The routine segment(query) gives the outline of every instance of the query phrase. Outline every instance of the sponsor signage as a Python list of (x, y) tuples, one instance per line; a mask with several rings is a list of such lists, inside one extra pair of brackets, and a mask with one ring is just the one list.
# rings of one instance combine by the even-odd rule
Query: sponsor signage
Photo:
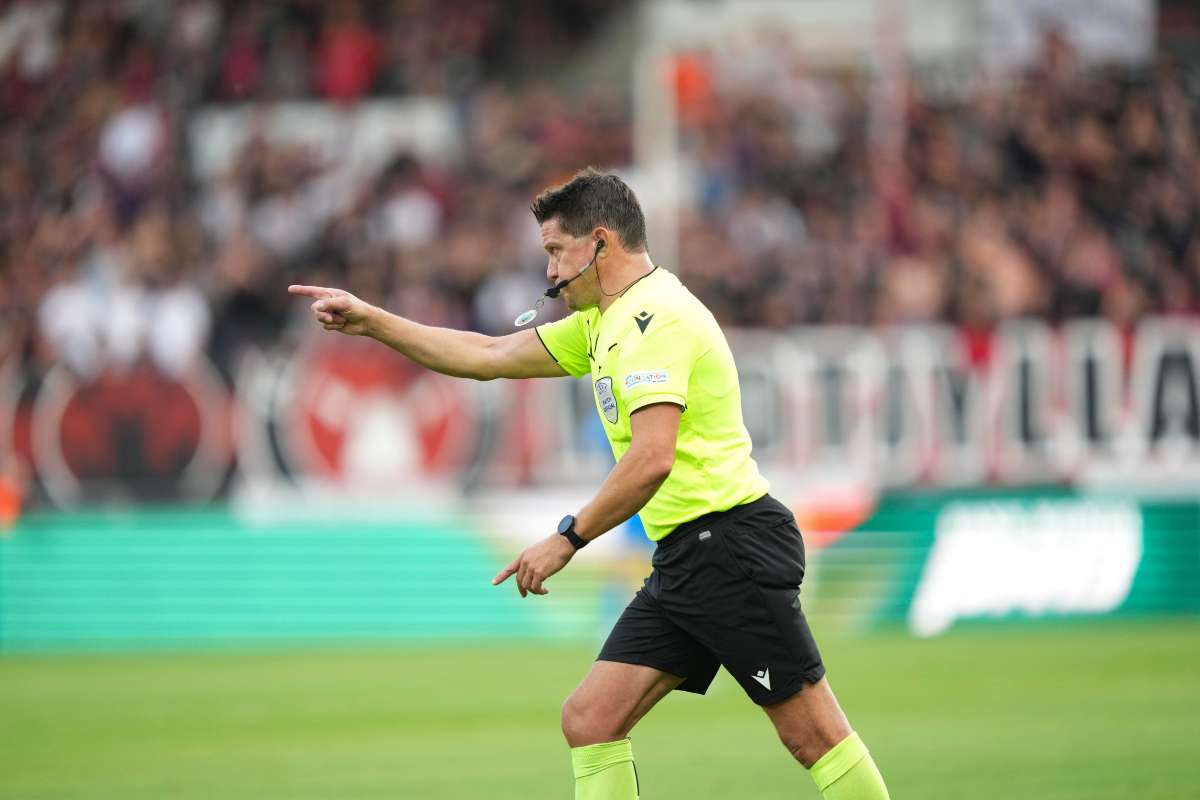
[[(131, 372), (104, 369), (85, 379), (62, 367), (0, 387), (0, 441), (9, 441), (37, 479), (41, 497), (63, 506), (108, 498), (207, 499), (230, 485), (322, 482), (397, 496), (415, 486), (486, 487), (592, 485), (611, 468), (611, 454), (600, 428), (620, 415), (613, 383), (565, 380), (473, 382), (428, 373), (371, 341), (312, 338), (311, 345), (283, 355), (249, 351), (228, 383), (203, 362), (181, 377), (161, 375), (148, 365)], [(1147, 318), (1132, 332), (1119, 331), (1103, 320), (1078, 320), (1056, 327), (1035, 321), (1009, 323), (984, 336), (938, 325), (873, 329), (842, 327), (803, 328), (787, 332), (731, 331), (728, 336), (739, 366), (743, 412), (759, 464), (777, 486), (803, 485), (810, 479), (836, 477), (841, 485), (874, 488), (1060, 485), (1168, 489), (1194, 496), (1200, 486), (1200, 318)], [(666, 371), (654, 370), (619, 376), (625, 389), (667, 381)]]
[(1081, 500), (1048, 500), (1029, 502), (1011, 500), (986, 502), (954, 501), (938, 512), (934, 535), (907, 617), (910, 630), (926, 637), (947, 631), (957, 620), (1015, 615), (1040, 616), (1051, 614), (1105, 614), (1118, 608), (1128, 597), (1143, 554), (1142, 520), (1138, 506), (1130, 502), (1100, 502)]
[(806, 581), (804, 601), (814, 614), (835, 617), (845, 626), (902, 625), (917, 636), (937, 636), (962, 625), (1042, 619), (1084, 618), (1117, 615), (1200, 613), (1200, 498), (1168, 500), (1118, 499), (1111, 493), (1095, 496), (1066, 491), (975, 491), (901, 492), (886, 494), (868, 519), (828, 545), (806, 531), (813, 582)]

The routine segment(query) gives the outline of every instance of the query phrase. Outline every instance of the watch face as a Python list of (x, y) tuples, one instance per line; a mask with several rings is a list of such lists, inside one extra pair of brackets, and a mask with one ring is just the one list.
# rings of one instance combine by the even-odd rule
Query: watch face
[(562, 534), (569, 530), (573, 525), (576, 518), (572, 515), (565, 515), (558, 525), (558, 533)]

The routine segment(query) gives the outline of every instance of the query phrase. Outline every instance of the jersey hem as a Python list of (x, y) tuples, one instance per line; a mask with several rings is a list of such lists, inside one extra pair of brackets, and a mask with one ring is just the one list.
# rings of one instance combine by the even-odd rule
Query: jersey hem
[(673, 393), (662, 393), (660, 392), (641, 396), (632, 401), (627, 403), (627, 410), (630, 414), (648, 405), (665, 402), (669, 402), (677, 405), (686, 410), (686, 399), (681, 395)]

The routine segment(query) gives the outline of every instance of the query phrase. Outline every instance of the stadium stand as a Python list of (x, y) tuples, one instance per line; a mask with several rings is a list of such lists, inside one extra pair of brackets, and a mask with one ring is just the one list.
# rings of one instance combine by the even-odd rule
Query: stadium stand
[[(156, 11), (114, 6), (15, 3), (0, 21), (0, 151), (0, 310), (7, 321), (0, 349), (31, 365), (60, 357), (85, 374), (100, 356), (131, 360), (145, 341), (164, 367), (204, 349), (225, 365), (242, 341), (271, 341), (287, 327), (287, 299), (277, 288), (293, 277), (340, 283), (424, 321), (487, 330), (503, 327), (478, 301), (514, 274), (536, 283), (540, 257), (527, 231), (526, 202), (532, 192), (582, 163), (626, 164), (631, 160), (627, 100), (601, 91), (573, 97), (537, 79), (537, 65), (577, 43), (578, 20), (590, 3), (541, 3), (512, 16), (485, 2), (380, 4), (220, 3), (196, 0)], [(1001, 319), (1106, 316), (1125, 328), (1146, 313), (1195, 313), (1200, 296), (1200, 148), (1196, 145), (1196, 76), (1165, 60), (1144, 71), (1081, 68), (1065, 38), (1049, 35), (1038, 63), (1015, 80), (978, 85), (964, 100), (939, 101), (911, 85), (904, 110), (910, 133), (899, 152), (876, 145), (868, 126), (866, 87), (859, 74), (807, 71), (800, 53), (783, 53), (773, 65), (780, 79), (693, 58), (678, 89), (685, 135), (700, 154), (701, 210), (683, 221), (680, 270), (726, 323), (781, 328), (797, 324), (943, 321), (984, 328)], [(401, 152), (383, 169), (329, 200), (330, 163), (303, 147), (250, 139), (227, 171), (206, 182), (189, 171), (188, 115), (203, 107), (314, 98), (345, 105), (373, 96), (440, 95), (454, 100), (470, 155), (447, 168)]]

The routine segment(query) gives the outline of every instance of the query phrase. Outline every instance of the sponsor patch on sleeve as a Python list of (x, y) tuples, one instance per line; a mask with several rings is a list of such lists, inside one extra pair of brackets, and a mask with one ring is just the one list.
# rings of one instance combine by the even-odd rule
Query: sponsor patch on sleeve
[(625, 376), (624, 383), (624, 388), (628, 390), (640, 384), (653, 384), (666, 383), (668, 380), (668, 372), (664, 370), (631, 373)]

